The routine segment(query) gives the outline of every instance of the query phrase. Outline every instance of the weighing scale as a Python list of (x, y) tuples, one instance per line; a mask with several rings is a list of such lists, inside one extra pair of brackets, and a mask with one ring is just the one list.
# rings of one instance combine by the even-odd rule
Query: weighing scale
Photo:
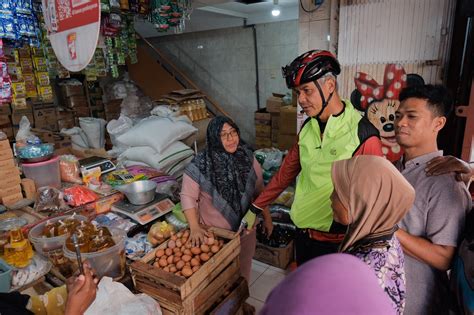
[(140, 224), (144, 225), (170, 212), (175, 205), (166, 195), (157, 193), (154, 200), (148, 204), (142, 205), (134, 205), (129, 202), (125, 199), (113, 204), (111, 208), (112, 211), (123, 214), (131, 218)]
[(85, 169), (87, 170), (91, 169), (95, 167), (100, 167), (102, 175), (103, 174), (104, 174), (112, 171), (116, 169), (116, 166), (109, 160), (108, 159), (96, 156), (91, 157), (79, 160), (80, 167)]

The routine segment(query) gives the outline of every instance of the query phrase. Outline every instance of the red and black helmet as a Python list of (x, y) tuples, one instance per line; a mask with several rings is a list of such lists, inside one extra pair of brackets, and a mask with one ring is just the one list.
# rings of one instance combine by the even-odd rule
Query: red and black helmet
[(311, 50), (299, 56), (289, 64), (281, 69), (288, 88), (292, 88), (308, 82), (315, 81), (328, 73), (331, 73), (335, 75), (339, 74), (341, 70), (339, 63), (335, 57), (331, 52), (323, 50)]

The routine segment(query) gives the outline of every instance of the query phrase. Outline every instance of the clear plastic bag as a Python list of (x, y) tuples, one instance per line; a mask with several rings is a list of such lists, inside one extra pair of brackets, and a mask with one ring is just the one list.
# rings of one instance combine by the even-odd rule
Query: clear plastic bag
[(27, 117), (23, 116), (20, 121), (19, 126), (19, 130), (16, 135), (15, 140), (18, 142), (22, 142), (26, 143), (28, 139), (35, 138), (35, 136), (31, 131), (31, 124)]
[(65, 205), (61, 191), (52, 187), (46, 186), (38, 189), (37, 191), (37, 195), (34, 209), (39, 212), (46, 211), (59, 211), (68, 207)]
[(263, 169), (266, 170), (278, 169), (281, 165), (283, 157), (283, 152), (275, 148), (268, 148), (270, 149), (265, 149), (256, 150), (255, 152), (255, 156), (257, 160), (262, 166)]
[(63, 155), (61, 156), (60, 157), (60, 168), (61, 180), (65, 182), (76, 183), (81, 185), (82, 181), (80, 174), (80, 167), (78, 159), (73, 155)]

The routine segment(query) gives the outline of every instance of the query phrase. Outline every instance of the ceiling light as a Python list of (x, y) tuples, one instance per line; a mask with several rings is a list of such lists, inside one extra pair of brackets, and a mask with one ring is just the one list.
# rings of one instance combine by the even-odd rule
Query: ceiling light
[(280, 15), (281, 12), (280, 11), (278, 8), (275, 8), (271, 11), (272, 15), (272, 16), (276, 17)]

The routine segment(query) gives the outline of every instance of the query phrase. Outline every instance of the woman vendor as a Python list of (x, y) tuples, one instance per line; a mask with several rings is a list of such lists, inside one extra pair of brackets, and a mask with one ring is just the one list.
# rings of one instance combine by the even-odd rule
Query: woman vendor
[[(208, 125), (206, 138), (207, 146), (202, 152), (198, 153), (186, 169), (183, 178), (181, 194), (181, 204), (190, 227), (190, 241), (195, 245), (201, 243), (206, 235), (206, 231), (200, 224), (235, 231), (241, 230), (241, 247), (240, 257), (241, 273), (248, 281), (250, 277), (251, 266), (256, 244), (256, 233), (252, 226), (242, 230), (241, 225), (242, 220), (247, 213), (250, 205), (253, 200), (263, 189), (262, 171), (251, 150), (241, 141), (238, 127), (230, 118), (217, 116)], [(267, 224), (272, 222), (265, 218)]]
[(392, 306), (397, 314), (403, 314), (405, 303), (405, 284), (404, 255), (400, 244), (395, 235), (396, 225), (412, 207), (416, 193), (413, 188), (398, 170), (387, 160), (378, 156), (357, 156), (349, 160), (334, 161), (332, 168), (332, 177), (334, 189), (331, 199), (335, 222), (348, 226), (343, 240), (338, 251), (356, 256), (372, 268), (381, 286), (390, 299)]

